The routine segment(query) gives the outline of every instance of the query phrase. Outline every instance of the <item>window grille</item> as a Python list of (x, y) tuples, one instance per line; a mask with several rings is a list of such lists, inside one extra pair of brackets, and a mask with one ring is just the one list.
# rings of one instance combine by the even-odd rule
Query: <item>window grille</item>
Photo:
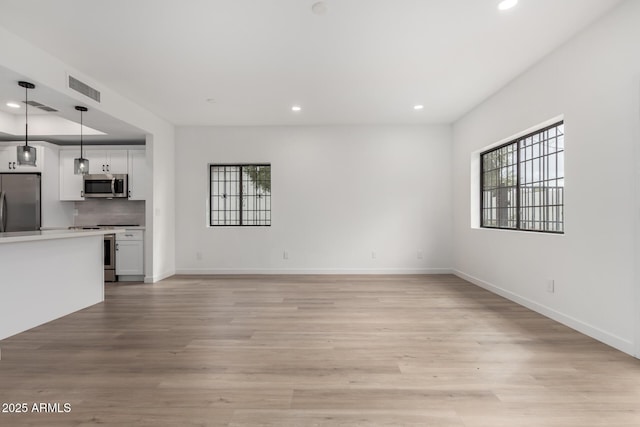
[(559, 122), (490, 150), (481, 154), (481, 227), (557, 233), (564, 233), (564, 123)]
[(241, 165), (210, 165), (210, 226), (271, 226), (271, 167), (267, 164), (243, 164)]

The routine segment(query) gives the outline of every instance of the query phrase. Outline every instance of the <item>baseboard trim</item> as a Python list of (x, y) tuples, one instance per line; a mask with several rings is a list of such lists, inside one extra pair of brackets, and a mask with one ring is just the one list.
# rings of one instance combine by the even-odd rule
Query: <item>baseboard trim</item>
[(453, 269), (451, 273), (480, 287), (532, 310), (590, 337), (630, 355), (634, 356), (635, 347), (632, 341), (626, 340), (575, 318), (564, 314), (544, 305), (538, 303), (529, 299), (458, 270)]
[(415, 269), (393, 268), (371, 269), (362, 269), (330, 268), (326, 269), (322, 268), (300, 268), (278, 269), (237, 269), (215, 268), (204, 268), (202, 269), (177, 269), (175, 274), (188, 275), (291, 275), (304, 275), (308, 274), (319, 275), (375, 275), (379, 274), (392, 275), (438, 274), (453, 274), (453, 270), (449, 268), (423, 268)]
[(146, 283), (155, 283), (165, 279), (172, 276), (176, 274), (176, 272), (174, 271), (168, 271), (166, 272), (159, 274), (161, 275), (151, 276), (145, 276), (144, 281)]

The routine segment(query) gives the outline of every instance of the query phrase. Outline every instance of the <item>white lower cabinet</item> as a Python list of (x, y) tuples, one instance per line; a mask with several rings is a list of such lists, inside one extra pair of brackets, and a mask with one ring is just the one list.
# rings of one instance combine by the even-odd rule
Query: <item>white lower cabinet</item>
[(141, 230), (128, 230), (124, 233), (116, 234), (116, 273), (119, 281), (132, 281), (143, 280), (144, 272), (144, 243), (143, 236), (144, 232)]

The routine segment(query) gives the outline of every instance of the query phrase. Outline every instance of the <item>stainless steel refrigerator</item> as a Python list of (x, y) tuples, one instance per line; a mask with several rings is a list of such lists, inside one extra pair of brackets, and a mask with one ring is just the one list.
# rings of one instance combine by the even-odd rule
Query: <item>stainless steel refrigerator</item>
[(38, 173), (0, 173), (0, 232), (33, 231), (40, 230), (41, 224), (41, 175)]

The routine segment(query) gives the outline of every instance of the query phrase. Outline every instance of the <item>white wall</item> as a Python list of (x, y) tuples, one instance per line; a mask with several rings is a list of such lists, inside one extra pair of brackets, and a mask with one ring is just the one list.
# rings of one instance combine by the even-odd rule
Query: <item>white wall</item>
[[(640, 2), (631, 0), (626, 2), (500, 91), (454, 125), (454, 267), (461, 276), (550, 316), (628, 353), (634, 353), (634, 329), (638, 324), (636, 253), (638, 172), (638, 154), (640, 111), (639, 85), (640, 79)], [(563, 236), (477, 229), (471, 227), (470, 198), (471, 192), (470, 162), (472, 152), (563, 113), (565, 121), (566, 139), (566, 179), (565, 222), (566, 232)], [(546, 292), (546, 279), (555, 278), (556, 293)]]
[[(176, 260), (178, 273), (419, 273), (451, 271), (451, 139), (449, 126), (401, 126), (327, 127), (186, 127), (177, 129), (177, 142), (180, 149), (176, 152), (177, 176), (177, 251)], [(245, 163), (264, 162), (272, 164), (272, 227), (207, 227), (208, 163)], [(283, 259), (283, 251), (288, 251), (289, 260)], [(422, 251), (423, 259), (417, 259), (417, 251)], [(203, 260), (196, 259), (199, 251)]]
[[(24, 76), (24, 78), (37, 84), (46, 86), (90, 107), (103, 112), (141, 129), (148, 134), (147, 141), (147, 152), (153, 188), (151, 197), (147, 200), (146, 211), (151, 213), (147, 215), (147, 223), (146, 244), (151, 246), (150, 256), (146, 258), (147, 281), (155, 281), (172, 274), (175, 270), (175, 194), (173, 182), (175, 164), (174, 159), (175, 146), (173, 125), (160, 118), (112, 90), (101, 85), (68, 64), (64, 63), (46, 52), (0, 27), (0, 65)], [(101, 103), (97, 103), (90, 99), (67, 87), (67, 72), (101, 90)]]

